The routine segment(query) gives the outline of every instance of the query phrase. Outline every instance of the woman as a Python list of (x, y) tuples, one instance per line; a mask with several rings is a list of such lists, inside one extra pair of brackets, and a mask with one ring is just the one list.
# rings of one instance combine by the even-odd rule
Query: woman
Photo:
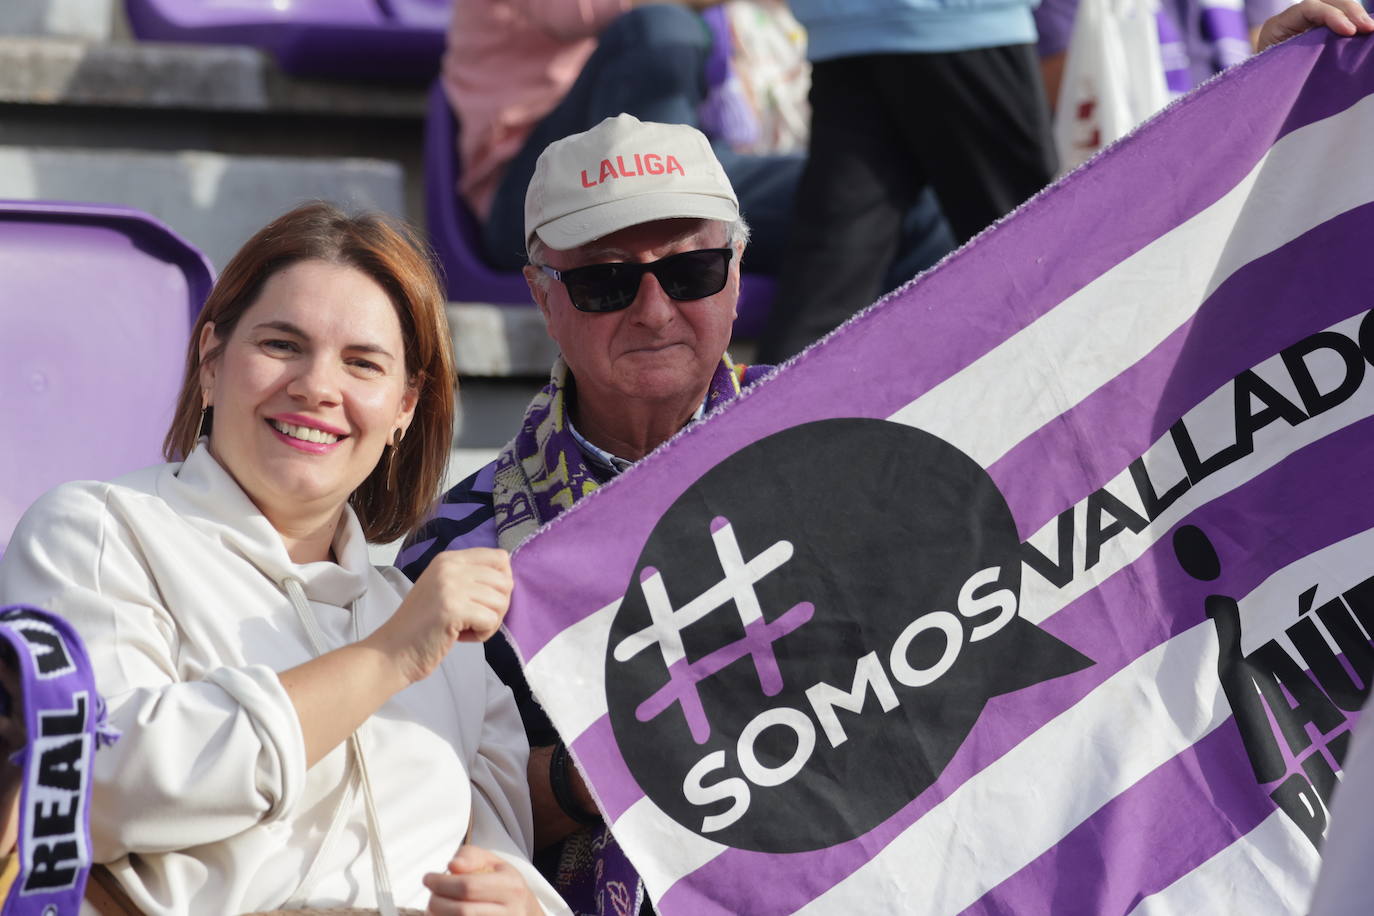
[(399, 571), (369, 566), (366, 542), (395, 540), (424, 516), (438, 491), (450, 444), (455, 381), (441, 295), (429, 264), (409, 239), (375, 217), (349, 218), (327, 204), (310, 204), (282, 216), (252, 238), (223, 271), (193, 330), (183, 388), (163, 450), (170, 461), (110, 483), (77, 482), (50, 491), (25, 514), (0, 565), (0, 603), (27, 602), (65, 615), (85, 639), (114, 726), (124, 737), (96, 760), (91, 818), (93, 851), (146, 913), (236, 913), (280, 907), (361, 906), (429, 906), (433, 913), (566, 911), (528, 862), (530, 838), (525, 739), (510, 695), (486, 668), (479, 643), (495, 632), (507, 607), (512, 582), (507, 555), (494, 549), (457, 552), (410, 588)]

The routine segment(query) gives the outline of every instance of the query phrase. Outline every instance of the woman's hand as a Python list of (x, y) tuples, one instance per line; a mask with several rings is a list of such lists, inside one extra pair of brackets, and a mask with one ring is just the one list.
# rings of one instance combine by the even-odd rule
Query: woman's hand
[(508, 608), (513, 584), (509, 556), (506, 551), (494, 548), (473, 548), (443, 552), (435, 556), (393, 616), (363, 642), (375, 645), (391, 657), (408, 683), (417, 682), (432, 673), (457, 641), (484, 641), (496, 633)]
[(498, 549), (478, 548), (439, 553), (388, 621), (364, 639), (326, 653), (278, 675), (297, 712), (305, 744), (307, 766), (312, 766), (342, 742), (397, 692), (433, 673), (455, 642), (485, 640), (496, 632), (508, 607), (513, 581), (507, 552)]
[(544, 911), (518, 871), (508, 862), (488, 850), (472, 845), (463, 845), (449, 863), (445, 874), (433, 873), (424, 876), (423, 883), (432, 893), (426, 913), (435, 916), (494, 916), (499, 913), (514, 916), (543, 916)]
[(1337, 35), (1350, 36), (1374, 31), (1374, 21), (1357, 0), (1302, 0), (1265, 21), (1256, 40), (1256, 52), (1316, 27), (1326, 27)]

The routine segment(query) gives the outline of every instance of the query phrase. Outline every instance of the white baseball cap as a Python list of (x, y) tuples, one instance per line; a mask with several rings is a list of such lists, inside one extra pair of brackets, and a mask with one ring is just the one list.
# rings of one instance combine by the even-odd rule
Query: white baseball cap
[(560, 250), (574, 248), (633, 225), (671, 218), (699, 218), (734, 222), (739, 216), (738, 200), (705, 135), (691, 126), (641, 121), (627, 113), (606, 119), (590, 130), (555, 141), (539, 156), (525, 199), (526, 244), (536, 235), (549, 247)]

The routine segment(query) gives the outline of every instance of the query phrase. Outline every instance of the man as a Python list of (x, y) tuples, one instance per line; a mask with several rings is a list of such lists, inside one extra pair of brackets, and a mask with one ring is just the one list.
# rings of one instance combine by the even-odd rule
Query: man
[[(397, 563), (414, 579), (440, 550), (477, 546), (514, 547), (536, 530), (766, 371), (734, 365), (726, 353), (739, 294), (740, 268), (748, 233), (733, 189), (705, 136), (692, 127), (642, 122), (624, 114), (549, 145), (537, 162), (525, 200), (525, 234), (530, 261), (523, 273), (560, 353), (548, 384), (528, 406), (521, 429), (495, 461), (448, 491), (436, 517), (416, 532)], [(577, 912), (633, 912), (645, 900), (638, 877), (607, 832), (547, 718), (532, 699), (509, 645), (497, 639), (487, 658), (516, 695), (532, 748), (529, 773), (540, 865)]]

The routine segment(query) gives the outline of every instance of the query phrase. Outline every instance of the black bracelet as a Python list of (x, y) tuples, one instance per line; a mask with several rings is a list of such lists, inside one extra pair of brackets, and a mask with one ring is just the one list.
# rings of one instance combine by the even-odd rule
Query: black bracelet
[(549, 780), (554, 800), (565, 814), (577, 823), (588, 826), (597, 825), (603, 821), (599, 815), (587, 811), (578, 801), (573, 792), (569, 776), (569, 753), (564, 743), (560, 740), (553, 748), (550, 759)]

